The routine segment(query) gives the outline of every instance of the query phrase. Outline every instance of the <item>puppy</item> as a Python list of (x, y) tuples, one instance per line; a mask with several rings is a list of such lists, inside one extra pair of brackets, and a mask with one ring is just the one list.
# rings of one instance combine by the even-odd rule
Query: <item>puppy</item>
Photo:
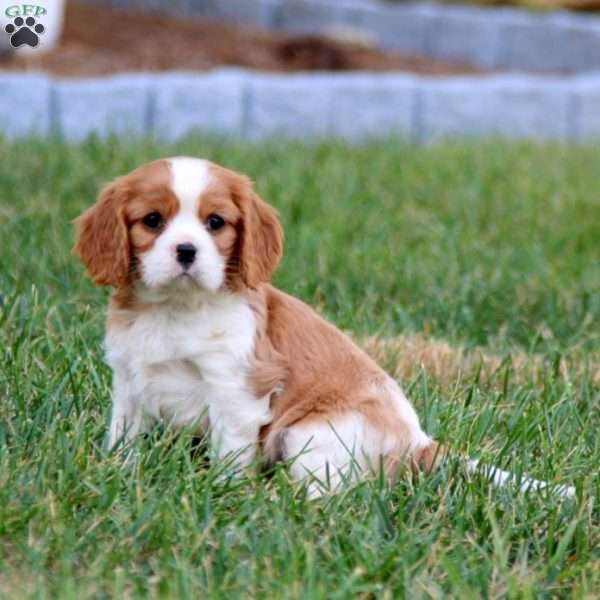
[[(258, 450), (270, 461), (289, 460), (292, 479), (306, 482), (311, 496), (337, 489), (342, 482), (381, 466), (391, 479), (403, 465), (428, 471), (443, 457), (444, 450), (422, 430), (416, 413), (397, 383), (341, 332), (300, 301), (268, 284), (283, 254), (282, 230), (275, 210), (258, 197), (246, 177), (205, 160), (177, 157), (149, 163), (112, 182), (101, 193), (97, 202), (78, 219), (75, 250), (95, 283), (113, 287), (106, 323), (106, 355), (113, 372), (113, 393), (109, 445), (130, 440), (155, 420), (165, 420), (175, 427), (194, 426), (210, 433), (210, 448), (217, 459), (232, 455), (240, 468), (252, 462)], [(514, 479), (510, 474), (496, 469), (487, 474), (500, 485)], [(528, 479), (519, 481), (524, 488), (545, 486), (543, 482)], [(467, 461), (468, 470), (478, 469), (477, 461)], [(573, 495), (572, 488), (561, 488), (558, 493)]]

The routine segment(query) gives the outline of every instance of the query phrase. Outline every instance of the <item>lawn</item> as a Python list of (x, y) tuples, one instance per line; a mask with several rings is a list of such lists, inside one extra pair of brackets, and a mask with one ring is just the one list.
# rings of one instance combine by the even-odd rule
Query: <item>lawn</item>
[[(396, 141), (350, 148), (334, 142), (315, 145), (239, 144), (192, 137), (176, 146), (91, 140), (77, 147), (33, 140), (0, 144), (0, 598), (173, 597), (347, 598), (352, 597), (597, 597), (600, 593), (600, 416), (598, 397), (600, 382), (600, 148), (508, 143), (497, 141), (414, 147)], [(349, 331), (402, 380), (428, 431), (451, 447), (513, 471), (577, 487), (578, 501), (559, 503), (547, 493), (522, 494), (512, 487), (494, 491), (482, 477), (468, 478), (452, 459), (431, 477), (404, 477), (391, 488), (375, 477), (327, 500), (312, 503), (287, 481), (285, 470), (231, 482), (219, 481), (220, 468), (190, 452), (191, 433), (156, 432), (139, 443), (140, 460), (129, 470), (103, 448), (109, 408), (110, 374), (102, 360), (103, 307), (107, 291), (94, 288), (69, 252), (72, 241), (71, 220), (94, 200), (100, 185), (149, 159), (172, 154), (202, 155), (252, 175), (262, 196), (279, 208), (286, 233), (286, 255), (274, 282), (313, 305), (336, 324)]]

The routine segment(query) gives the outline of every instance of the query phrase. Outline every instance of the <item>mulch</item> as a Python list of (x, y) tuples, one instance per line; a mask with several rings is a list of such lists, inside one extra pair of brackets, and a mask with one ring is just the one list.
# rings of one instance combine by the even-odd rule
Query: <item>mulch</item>
[(293, 36), (246, 26), (239, 26), (200, 19), (85, 5), (70, 1), (67, 9), (64, 33), (60, 45), (52, 51), (25, 55), (11, 55), (0, 57), (0, 70), (23, 71), (43, 71), (63, 77), (90, 77), (132, 71), (207, 70), (226, 65), (273, 72), (366, 70), (371, 71), (403, 71), (431, 75), (477, 74), (482, 71), (469, 67), (421, 57), (383, 51), (362, 39), (349, 40), (324, 36)]

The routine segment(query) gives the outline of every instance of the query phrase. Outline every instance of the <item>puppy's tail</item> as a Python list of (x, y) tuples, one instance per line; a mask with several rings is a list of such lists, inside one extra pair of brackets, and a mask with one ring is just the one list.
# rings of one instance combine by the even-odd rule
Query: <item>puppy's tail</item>
[[(483, 464), (478, 460), (458, 455), (468, 474), (483, 474), (495, 487), (503, 487), (517, 485), (522, 492), (528, 492), (534, 490), (550, 489), (555, 496), (565, 498), (576, 498), (575, 487), (563, 485), (554, 486), (550, 483), (525, 476), (519, 476), (494, 466)], [(448, 450), (433, 440), (429, 445), (415, 453), (414, 460), (419, 470), (429, 472), (438, 466), (445, 456), (449, 455)]]
[(494, 485), (498, 487), (503, 487), (509, 485), (518, 485), (521, 491), (526, 492), (534, 490), (550, 489), (552, 493), (558, 497), (569, 498), (575, 498), (576, 492), (574, 486), (560, 485), (554, 486), (548, 482), (539, 480), (526, 476), (519, 477), (512, 473), (493, 466), (481, 464), (479, 460), (473, 459), (463, 458), (467, 470), (470, 474), (481, 473)]

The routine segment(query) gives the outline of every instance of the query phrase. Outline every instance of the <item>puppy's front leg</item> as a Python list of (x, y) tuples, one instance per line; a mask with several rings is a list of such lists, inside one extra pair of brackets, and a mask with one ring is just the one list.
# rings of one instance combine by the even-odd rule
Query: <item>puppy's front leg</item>
[(118, 369), (113, 369), (113, 393), (111, 421), (109, 431), (108, 449), (113, 449), (120, 441), (124, 444), (131, 441), (140, 432), (142, 424), (142, 412), (138, 401), (133, 394), (131, 388), (127, 374)]
[(251, 464), (256, 455), (259, 431), (262, 426), (268, 424), (271, 420), (269, 395), (263, 398), (257, 398), (246, 392), (237, 391), (227, 395), (220, 392), (212, 397), (209, 406), (209, 416), (211, 431), (211, 450), (214, 457), (218, 460), (222, 460), (229, 456), (232, 461), (232, 467), (236, 470), (246, 467)]

